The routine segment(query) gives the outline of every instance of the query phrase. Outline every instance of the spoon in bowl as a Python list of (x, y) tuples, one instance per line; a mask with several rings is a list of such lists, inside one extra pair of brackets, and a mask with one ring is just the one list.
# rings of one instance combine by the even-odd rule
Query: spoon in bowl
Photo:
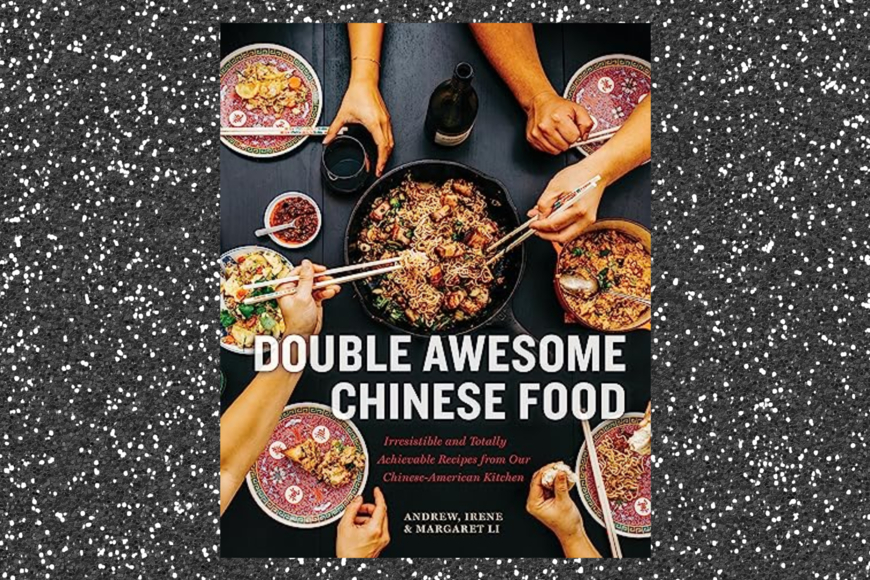
[(586, 278), (574, 275), (561, 275), (558, 279), (561, 288), (567, 293), (587, 300), (599, 292), (623, 298), (627, 300), (646, 305), (651, 307), (651, 301), (646, 299), (626, 294), (612, 290), (601, 290), (599, 283), (596, 278)]
[(267, 228), (262, 228), (255, 231), (255, 236), (260, 237), (268, 235), (288, 229), (297, 227), (296, 226), (298, 218), (295, 218), (288, 223)]

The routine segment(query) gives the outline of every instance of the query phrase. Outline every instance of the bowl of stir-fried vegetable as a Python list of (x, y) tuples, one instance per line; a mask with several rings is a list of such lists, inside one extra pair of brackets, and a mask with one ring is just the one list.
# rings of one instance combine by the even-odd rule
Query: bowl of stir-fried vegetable
[(220, 257), (221, 271), (220, 291), (221, 303), (220, 319), (222, 330), (221, 347), (238, 354), (253, 354), (255, 337), (259, 335), (268, 335), (279, 339), (283, 334), (286, 327), (282, 312), (276, 299), (252, 305), (243, 304), (244, 299), (273, 292), (277, 288), (269, 286), (252, 290), (243, 289), (244, 284), (272, 280), (288, 276), (292, 267), (291, 263), (283, 256), (274, 251), (258, 246), (244, 246), (225, 253)]

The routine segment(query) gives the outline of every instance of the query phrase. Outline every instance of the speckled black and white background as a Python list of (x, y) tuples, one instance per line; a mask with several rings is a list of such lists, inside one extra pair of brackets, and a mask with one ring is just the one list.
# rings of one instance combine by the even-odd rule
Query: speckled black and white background
[[(868, 4), (856, 1), (628, 2), (332, 2), (23, 2), (0, 0), (0, 416), (0, 579), (120, 577), (143, 578), (566, 578), (581, 574), (593, 578), (859, 578), (870, 574), (870, 477), (868, 471), (870, 289), (870, 164)], [(219, 229), (217, 110), (218, 21), (417, 20), (652, 21), (655, 82), (653, 193), (655, 309), (653, 388), (657, 424), (654, 479), (656, 507), (652, 561), (594, 563), (558, 560), (370, 560), (218, 560), (218, 363), (215, 272)]]

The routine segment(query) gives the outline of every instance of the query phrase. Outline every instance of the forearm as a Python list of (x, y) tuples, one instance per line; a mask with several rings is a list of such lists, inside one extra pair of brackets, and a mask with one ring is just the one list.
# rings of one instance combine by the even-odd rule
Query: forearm
[(587, 535), (584, 533), (579, 535), (573, 535), (565, 539), (560, 538), (560, 542), (562, 546), (565, 557), (574, 559), (581, 558), (601, 558), (601, 555), (590, 541)]
[(593, 165), (607, 183), (612, 183), (627, 173), (650, 159), (651, 149), (651, 94), (638, 105), (623, 125), (621, 129), (615, 133), (609, 141), (585, 161)]
[(376, 86), (379, 80), (382, 42), (384, 30), (384, 24), (366, 24), (357, 23), (348, 25), (348, 30), (351, 58), (351, 81), (373, 82)]
[(280, 365), (275, 371), (259, 373), (245, 390), (235, 401), (221, 418), (220, 456), (221, 464), (221, 482), (220, 513), (222, 514), (240, 487), (248, 470), (266, 446), (282, 412), (298, 382), (301, 373), (290, 373)]
[(556, 94), (543, 69), (537, 50), (532, 24), (470, 24), (472, 32), (488, 60), (511, 90), (517, 100), (524, 109), (528, 110), (536, 96), (546, 93)]

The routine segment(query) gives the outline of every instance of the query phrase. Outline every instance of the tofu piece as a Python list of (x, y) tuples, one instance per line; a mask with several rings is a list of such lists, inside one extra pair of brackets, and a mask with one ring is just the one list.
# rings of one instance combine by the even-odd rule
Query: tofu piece
[(441, 202), (442, 206), (456, 207), (459, 201), (457, 195), (453, 194), (444, 194), (441, 198)]
[(452, 185), (452, 189), (457, 193), (465, 197), (471, 196), (473, 192), (473, 189), (471, 185), (464, 181), (454, 181)]
[(489, 292), (484, 288), (473, 288), (465, 300), (463, 300), (459, 306), (460, 309), (467, 314), (474, 315), (484, 308), (489, 302)]
[(370, 214), (370, 217), (374, 220), (379, 221), (383, 219), (390, 208), (390, 205), (388, 201), (384, 201), (376, 207)]
[(409, 245), (411, 242), (410, 238), (408, 238), (403, 229), (397, 221), (394, 225), (392, 231), (391, 235), (392, 239), (396, 241), (405, 246)]
[(463, 255), (464, 251), (460, 244), (453, 242), (449, 242), (436, 247), (436, 253), (443, 259), (455, 258)]
[(465, 244), (473, 248), (481, 249), (488, 245), (490, 240), (489, 236), (487, 235), (478, 228), (477, 228), (467, 233), (464, 239)]
[(475, 301), (475, 300), (470, 298), (466, 298), (459, 306), (460, 310), (464, 312), (469, 315), (474, 315), (478, 313), (484, 306), (480, 304)]
[(448, 310), (456, 310), (460, 305), (466, 299), (467, 293), (462, 289), (456, 291), (448, 293), (445, 295), (443, 303), (444, 308)]
[(452, 212), (452, 208), (448, 205), (442, 205), (439, 209), (434, 211), (430, 213), (430, 217), (434, 222), (438, 222), (448, 216)]
[(478, 303), (484, 306), (489, 302), (489, 292), (486, 288), (481, 287), (473, 289), (470, 293), (469, 297)]
[(443, 283), (444, 279), (443, 275), (443, 271), (440, 265), (436, 265), (429, 270), (428, 274), (429, 280), (432, 285), (436, 287), (440, 287)]

